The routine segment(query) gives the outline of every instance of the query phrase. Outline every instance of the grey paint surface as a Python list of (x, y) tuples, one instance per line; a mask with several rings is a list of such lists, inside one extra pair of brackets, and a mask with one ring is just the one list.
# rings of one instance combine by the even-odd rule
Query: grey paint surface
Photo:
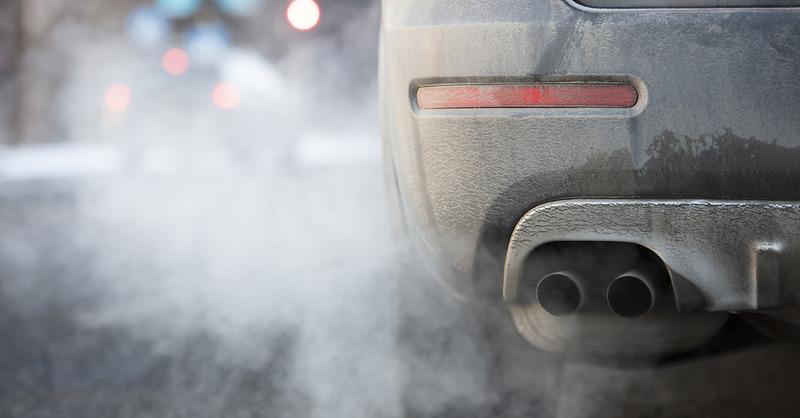
[[(800, 117), (800, 83), (795, 82), (800, 65), (800, 12), (795, 9), (623, 10), (598, 13), (558, 0), (536, 2), (513, 0), (500, 2), (458, 1), (387, 1), (383, 4), (381, 78), (384, 130), (394, 163), (396, 180), (406, 222), (422, 253), (429, 255), (443, 280), (469, 297), (498, 299), (502, 280), (502, 262), (513, 227), (523, 214), (539, 204), (564, 198), (599, 197), (800, 201)], [(641, 100), (633, 109), (470, 109), (423, 111), (413, 107), (413, 87), (424, 84), (556, 80), (592, 81), (609, 77), (629, 80), (639, 89)]]

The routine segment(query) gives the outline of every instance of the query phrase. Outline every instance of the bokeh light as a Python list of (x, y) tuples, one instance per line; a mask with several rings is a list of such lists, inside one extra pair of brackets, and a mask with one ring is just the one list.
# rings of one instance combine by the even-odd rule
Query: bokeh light
[(231, 44), (230, 36), (226, 27), (221, 22), (214, 22), (210, 23), (200, 23), (193, 26), (185, 36), (184, 44), (184, 48), (191, 59), (193, 65), (201, 67), (210, 67), (215, 66), (228, 50)]
[(156, 0), (156, 6), (166, 15), (171, 18), (183, 18), (188, 17), (196, 11), (201, 4), (201, 0)]
[(233, 84), (229, 82), (221, 82), (215, 86), (212, 92), (212, 100), (217, 107), (221, 109), (232, 109), (238, 105), (241, 99), (241, 94), (238, 88)]
[(138, 47), (145, 48), (152, 48), (166, 43), (171, 33), (171, 26), (169, 21), (163, 13), (158, 9), (151, 6), (139, 6), (132, 11), (127, 20), (127, 35), (130, 41)]
[(262, 0), (216, 0), (217, 7), (224, 13), (232, 15), (237, 15), (241, 16), (254, 14), (257, 10)]
[(174, 48), (165, 53), (162, 60), (162, 64), (165, 71), (170, 74), (179, 75), (183, 73), (188, 69), (190, 61), (188, 54), (184, 51), (178, 48)]
[(106, 90), (105, 97), (105, 104), (107, 108), (113, 111), (123, 111), (127, 109), (131, 102), (132, 96), (130, 89), (124, 85), (120, 84), (114, 84)]
[(295, 0), (287, 7), (287, 18), (291, 26), (296, 29), (302, 31), (309, 30), (316, 26), (320, 18), (320, 9), (314, 0)]

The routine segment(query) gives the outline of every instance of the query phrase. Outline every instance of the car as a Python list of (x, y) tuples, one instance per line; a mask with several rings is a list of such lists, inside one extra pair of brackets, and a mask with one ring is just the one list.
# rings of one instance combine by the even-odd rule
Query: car
[[(380, 110), (386, 178), (397, 226), (435, 278), (461, 300), (506, 305), (520, 334), (538, 349), (591, 356), (649, 356), (660, 358), (704, 350), (734, 323), (771, 338), (796, 339), (800, 334), (800, 78), (800, 1), (796, 0), (383, 0), (379, 68)], [(729, 337), (723, 345), (732, 348), (740, 344)]]

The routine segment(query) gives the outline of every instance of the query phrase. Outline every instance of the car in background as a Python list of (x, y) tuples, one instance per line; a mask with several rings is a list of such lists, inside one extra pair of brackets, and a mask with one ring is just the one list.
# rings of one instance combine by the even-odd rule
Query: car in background
[(463, 300), (506, 303), (521, 336), (540, 349), (590, 355), (666, 356), (703, 349), (734, 321), (771, 337), (792, 339), (800, 335), (800, 57), (800, 0), (511, 0), (505, 1), (383, 0), (379, 80), (386, 177), (398, 224), (438, 281)]

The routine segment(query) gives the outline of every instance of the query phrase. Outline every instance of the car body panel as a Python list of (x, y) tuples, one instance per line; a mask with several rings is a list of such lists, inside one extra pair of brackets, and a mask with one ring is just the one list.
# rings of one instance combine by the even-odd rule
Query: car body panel
[[(800, 82), (800, 9), (771, 9), (591, 10), (566, 1), (384, 1), (382, 27), (384, 53), (381, 60), (382, 116), (395, 169), (397, 187), (409, 233), (437, 271), (440, 278), (468, 298), (499, 299), (503, 276), (502, 267), (512, 229), (527, 211), (546, 202), (576, 197), (767, 200), (800, 201)], [(415, 88), (426, 85), (490, 83), (623, 81), (638, 89), (640, 101), (631, 109), (464, 109), (420, 110), (414, 102)]]

